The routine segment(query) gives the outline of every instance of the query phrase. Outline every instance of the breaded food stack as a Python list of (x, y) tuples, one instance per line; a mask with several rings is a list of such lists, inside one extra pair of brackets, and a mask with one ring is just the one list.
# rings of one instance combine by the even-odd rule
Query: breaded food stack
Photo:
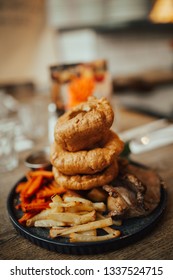
[(104, 98), (98, 99), (94, 97), (90, 97), (87, 102), (82, 103), (67, 112), (62, 116), (58, 120), (55, 127), (54, 138), (54, 142), (51, 147), (51, 153), (50, 157), (53, 167), (53, 171), (56, 182), (60, 185), (68, 189), (79, 190), (88, 190), (96, 187), (100, 187), (111, 182), (118, 174), (118, 167), (117, 158), (124, 148), (124, 144), (119, 138), (117, 134), (110, 129), (114, 119), (114, 113), (109, 102)]

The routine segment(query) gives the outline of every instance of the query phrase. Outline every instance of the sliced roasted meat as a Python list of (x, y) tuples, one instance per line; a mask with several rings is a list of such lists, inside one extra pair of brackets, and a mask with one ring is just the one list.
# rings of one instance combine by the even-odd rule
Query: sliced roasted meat
[(130, 188), (132, 192), (133, 191), (136, 195), (136, 199), (139, 206), (143, 205), (144, 207), (144, 195), (146, 190), (146, 186), (142, 183), (142, 181), (137, 178), (134, 174), (127, 173), (122, 176), (122, 180), (123, 186)]
[(158, 204), (160, 200), (160, 180), (157, 174), (153, 171), (137, 167), (135, 165), (134, 169), (130, 164), (126, 169), (126, 171), (119, 175), (113, 183), (113, 185), (107, 185), (103, 186), (103, 189), (108, 192), (109, 196), (107, 200), (107, 207), (110, 215), (119, 218), (126, 218), (133, 217), (144, 216), (148, 214), (155, 209)]
[(103, 186), (104, 190), (108, 191), (109, 196), (107, 200), (107, 207), (109, 211), (109, 215), (111, 216), (115, 216), (118, 218), (125, 218), (130, 217), (139, 216), (145, 211), (145, 207), (143, 201), (140, 204), (137, 198), (137, 193), (133, 190), (126, 186), (111, 186), (105, 185), (107, 186)]

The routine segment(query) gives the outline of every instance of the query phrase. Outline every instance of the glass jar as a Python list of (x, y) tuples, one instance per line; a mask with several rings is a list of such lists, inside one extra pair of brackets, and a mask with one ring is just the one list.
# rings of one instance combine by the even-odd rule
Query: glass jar
[(87, 100), (89, 96), (95, 96), (98, 98), (105, 97), (110, 99), (112, 91), (112, 81), (109, 72), (107, 68), (107, 64), (106, 60), (95, 60), (95, 61), (79, 63), (50, 66), (51, 79), (52, 83), (51, 92), (51, 101), (55, 104), (58, 115), (60, 115), (67, 110), (78, 104)]

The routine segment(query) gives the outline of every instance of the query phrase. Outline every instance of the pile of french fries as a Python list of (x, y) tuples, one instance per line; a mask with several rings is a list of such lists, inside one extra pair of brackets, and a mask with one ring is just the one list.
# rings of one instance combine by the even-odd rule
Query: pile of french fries
[[(93, 202), (90, 200), (80, 196), (78, 193), (68, 191), (61, 196), (57, 194), (52, 197), (49, 206), (50, 208), (43, 210), (39, 213), (32, 217), (26, 221), (26, 226), (30, 227), (32, 226), (37, 227), (50, 228), (50, 237), (55, 238), (61, 236), (69, 238), (70, 242), (86, 242), (107, 240), (112, 238), (116, 238), (120, 236), (120, 231), (111, 227), (115, 222), (111, 217), (104, 216), (103, 214), (106, 210), (106, 204), (103, 202)], [(98, 234), (98, 229), (102, 229), (102, 234)], [(117, 220), (116, 225), (120, 225), (122, 223)]]

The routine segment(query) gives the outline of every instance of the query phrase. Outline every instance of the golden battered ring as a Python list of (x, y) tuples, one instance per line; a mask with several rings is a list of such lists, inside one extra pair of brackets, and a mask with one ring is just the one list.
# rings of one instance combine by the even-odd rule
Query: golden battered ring
[(63, 147), (63, 149), (70, 151), (78, 151), (83, 149), (87, 149), (92, 148), (94, 144), (98, 142), (102, 139), (103, 135), (107, 133), (113, 122), (114, 118), (114, 114), (112, 109), (109, 103), (106, 98), (102, 98), (99, 100), (94, 97), (90, 97), (87, 102), (82, 103), (67, 112), (62, 116), (58, 120), (56, 124), (54, 133), (55, 141)]
[(124, 146), (123, 142), (119, 139), (118, 135), (112, 131), (109, 131), (108, 136), (107, 134), (106, 140), (103, 146), (98, 147), (91, 150), (85, 150), (74, 152), (69, 152), (65, 150), (59, 145), (55, 141), (51, 147), (51, 151), (50, 158), (52, 165), (56, 167), (60, 172), (66, 175), (87, 174), (94, 174), (103, 170), (107, 167), (113, 162), (114, 158), (118, 156), (122, 151)]
[(95, 187), (99, 187), (109, 183), (116, 177), (117, 177), (119, 169), (118, 170), (118, 165), (117, 160), (114, 160), (112, 164), (103, 171), (96, 174), (90, 175), (77, 175), (71, 176), (65, 175), (60, 172), (59, 172), (57, 168), (53, 167), (54, 178), (58, 185), (62, 186), (67, 189), (78, 190), (87, 190), (91, 189)]

